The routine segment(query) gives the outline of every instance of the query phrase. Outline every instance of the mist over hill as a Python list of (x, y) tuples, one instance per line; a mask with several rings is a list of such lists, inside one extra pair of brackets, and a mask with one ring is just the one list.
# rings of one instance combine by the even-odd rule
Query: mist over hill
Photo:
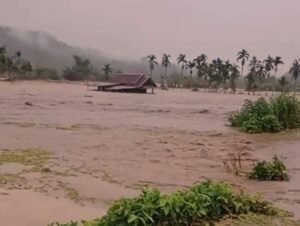
[(56, 38), (45, 32), (37, 31), (26, 31), (10, 27), (0, 26), (0, 45), (6, 45), (8, 53), (12, 54), (17, 51), (20, 50), (24, 56), (26, 58), (32, 62), (35, 67), (40, 67), (53, 68), (61, 70), (66, 66), (71, 65), (73, 62), (72, 55), (78, 55), (84, 58), (90, 59), (94, 67), (99, 70), (103, 67), (103, 65), (108, 63), (112, 65), (114, 71), (135, 72), (147, 73), (148, 69), (148, 63), (142, 60), (136, 62), (128, 61), (124, 61), (107, 57), (100, 51), (95, 49), (88, 49), (70, 45)]
[[(0, 26), (0, 45), (6, 45), (8, 53), (12, 54), (17, 51), (20, 50), (26, 59), (30, 60), (34, 67), (39, 68), (53, 68), (58, 70), (62, 70), (65, 67), (73, 64), (73, 55), (77, 55), (84, 58), (88, 58), (91, 62), (94, 68), (100, 71), (104, 64), (111, 64), (114, 72), (122, 71), (123, 72), (141, 73), (148, 74), (149, 72), (149, 67), (146, 56), (151, 53), (147, 53), (143, 56), (136, 56), (137, 61), (113, 59), (114, 58), (109, 57), (99, 50), (95, 49), (73, 46), (56, 38), (48, 33), (40, 31), (30, 31), (4, 26)], [(173, 62), (172, 66), (168, 69), (169, 74), (176, 73), (180, 73), (176, 60), (177, 56), (172, 56), (171, 61)], [(153, 72), (153, 77), (158, 80), (164, 72), (163, 66), (159, 65)], [(290, 80), (292, 76), (288, 73), (283, 74)], [(161, 56), (157, 56), (159, 64), (160, 64)]]

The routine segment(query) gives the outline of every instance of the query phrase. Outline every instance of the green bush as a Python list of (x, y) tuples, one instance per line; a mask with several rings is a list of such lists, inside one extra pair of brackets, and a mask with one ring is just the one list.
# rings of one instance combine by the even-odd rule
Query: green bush
[(33, 79), (47, 79), (56, 80), (60, 80), (61, 78), (58, 73), (55, 69), (45, 68), (37, 68), (36, 70), (35, 68), (35, 72), (34, 75), (30, 78)]
[[(269, 203), (261, 200), (257, 197), (252, 197), (241, 194), (234, 193), (232, 187), (225, 183), (204, 182), (196, 185), (189, 189), (184, 191), (179, 191), (169, 195), (163, 194), (156, 190), (144, 190), (139, 197), (131, 199), (122, 199), (114, 203), (103, 218), (82, 224), (86, 226), (161, 226), (200, 225), (212, 225), (225, 217), (231, 217), (251, 213), (269, 215), (277, 215), (277, 210)], [(56, 226), (77, 226), (74, 222), (73, 224), (61, 225)]]
[(285, 164), (276, 156), (274, 156), (272, 162), (262, 161), (257, 162), (248, 176), (251, 179), (259, 180), (264, 181), (286, 181), (289, 179), (287, 174), (287, 170)]
[(229, 117), (229, 122), (230, 120), (232, 126), (241, 128), (242, 131), (250, 133), (273, 132), (278, 132), (284, 129), (292, 129), (300, 127), (300, 104), (296, 97), (285, 94), (281, 94), (280, 96), (272, 98), (267, 102), (264, 98), (260, 98), (255, 101), (246, 100), (245, 103), (240, 111), (233, 114)]

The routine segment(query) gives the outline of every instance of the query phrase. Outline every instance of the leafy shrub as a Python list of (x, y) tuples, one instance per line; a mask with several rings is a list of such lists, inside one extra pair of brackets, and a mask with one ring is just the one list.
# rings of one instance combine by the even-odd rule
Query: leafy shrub
[[(230, 217), (245, 214), (252, 213), (269, 215), (273, 215), (277, 214), (277, 210), (269, 203), (261, 200), (257, 197), (252, 197), (241, 194), (234, 193), (232, 187), (225, 183), (204, 182), (196, 185), (189, 189), (184, 191), (179, 191), (169, 195), (162, 194), (156, 190), (144, 190), (139, 197), (131, 199), (122, 199), (113, 204), (104, 217), (100, 219), (85, 223), (86, 226), (118, 226), (162, 226), (167, 225), (171, 226), (188, 225), (214, 225), (213, 223), (225, 217)], [(73, 222), (73, 225), (69, 224), (65, 225), (56, 225), (59, 226), (77, 226)]]
[(33, 75), (31, 78), (32, 79), (47, 79), (56, 80), (60, 80), (61, 78), (58, 74), (58, 73), (55, 69), (45, 68), (39, 68), (35, 69), (34, 77)]
[(286, 167), (282, 161), (276, 156), (274, 156), (272, 162), (263, 161), (257, 162), (248, 176), (251, 179), (259, 180), (264, 181), (285, 181), (289, 179), (287, 174), (287, 170)]
[(295, 96), (283, 95), (281, 95), (276, 98), (272, 99), (271, 99), (270, 103), (275, 116), (279, 119), (278, 120), (283, 128), (289, 129), (298, 128), (300, 127), (300, 103)]
[(241, 110), (234, 114), (229, 117), (229, 122), (230, 120), (232, 126), (241, 128), (242, 131), (250, 133), (273, 132), (278, 132), (284, 129), (291, 129), (300, 127), (300, 104), (296, 97), (284, 94), (281, 94), (279, 97), (271, 98), (268, 102), (264, 98), (260, 98), (256, 101), (246, 100)]

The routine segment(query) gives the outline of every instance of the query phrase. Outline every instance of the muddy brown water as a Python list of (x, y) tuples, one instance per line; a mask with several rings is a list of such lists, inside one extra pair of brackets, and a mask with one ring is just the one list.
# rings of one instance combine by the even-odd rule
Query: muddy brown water
[[(252, 193), (259, 193), (279, 206), (294, 212), (296, 217), (300, 218), (300, 169), (299, 162), (300, 132), (271, 135), (246, 135), (226, 126), (228, 113), (236, 110), (242, 105), (244, 100), (249, 98), (254, 99), (260, 96), (237, 95), (218, 93), (192, 92), (185, 90), (158, 91), (153, 95), (106, 93), (88, 91), (83, 84), (76, 84), (41, 82), (22, 82), (12, 83), (0, 82), (0, 152), (5, 153), (15, 150), (29, 149), (33, 148), (48, 151), (50, 160), (43, 166), (47, 171), (28, 170), (29, 166), (21, 166), (15, 163), (2, 164), (0, 174), (7, 179), (0, 181), (0, 219), (3, 224), (14, 226), (40, 226), (55, 221), (64, 221), (96, 218), (104, 214), (111, 202), (121, 197), (131, 197), (137, 195), (143, 186), (155, 187), (167, 192), (189, 186), (196, 182), (208, 179), (228, 181), (237, 188)], [(231, 172), (227, 165), (236, 153), (241, 153), (243, 168), (248, 169), (251, 164), (258, 159), (271, 159), (274, 154), (285, 156), (292, 181), (281, 183), (252, 182)]]

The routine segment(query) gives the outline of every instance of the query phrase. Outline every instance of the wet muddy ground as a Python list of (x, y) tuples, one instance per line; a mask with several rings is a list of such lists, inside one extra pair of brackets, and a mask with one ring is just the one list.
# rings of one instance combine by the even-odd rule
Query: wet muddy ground
[[(245, 135), (227, 126), (227, 114), (240, 108), (246, 98), (254, 99), (260, 96), (237, 95), (218, 93), (192, 92), (187, 90), (156, 91), (155, 95), (106, 93), (89, 91), (81, 84), (76, 84), (37, 82), (20, 82), (12, 84), (0, 82), (0, 218), (6, 225), (19, 226), (27, 225), (36, 226), (45, 225), (50, 222), (89, 219), (101, 216), (112, 201), (124, 196), (128, 197), (135, 196), (143, 186), (155, 187), (167, 192), (188, 186), (196, 182), (208, 179), (228, 181), (238, 189), (253, 193), (259, 192), (266, 198), (274, 202), (279, 206), (294, 212), (296, 217), (300, 218), (300, 139), (300, 132), (288, 132), (272, 135)], [(292, 180), (288, 182), (252, 182), (241, 176), (236, 176), (232, 166), (234, 157), (239, 154), (242, 158), (242, 171), (247, 171), (253, 162), (259, 159), (271, 159), (274, 154), (284, 157)]]

